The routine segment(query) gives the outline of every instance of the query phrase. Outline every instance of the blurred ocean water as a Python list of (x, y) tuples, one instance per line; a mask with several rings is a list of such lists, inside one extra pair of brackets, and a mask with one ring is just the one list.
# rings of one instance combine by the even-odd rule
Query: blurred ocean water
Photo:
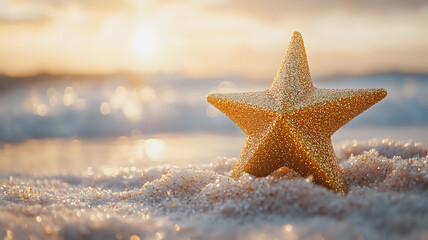
[[(212, 79), (193, 79), (180, 76), (159, 74), (155, 75), (135, 77), (131, 79), (125, 75), (118, 75), (101, 77), (61, 77), (49, 76), (49, 79), (36, 80), (28, 79), (23, 83), (10, 86), (3, 86), (0, 90), (0, 142), (15, 142), (29, 139), (52, 138), (101, 138), (166, 133), (216, 133), (239, 134), (240, 130), (233, 122), (206, 102), (205, 97), (210, 91), (247, 91), (262, 90), (269, 87), (270, 81), (253, 81), (236, 77), (228, 77)], [(388, 97), (353, 120), (340, 130), (345, 131), (359, 129), (363, 132), (367, 129), (393, 129), (392, 131), (411, 128), (409, 136), (402, 136), (403, 140), (410, 138), (426, 142), (428, 122), (428, 75), (393, 73), (360, 76), (323, 79), (314, 79), (315, 86), (322, 88), (359, 88), (382, 87), (388, 89)]]
[[(252, 81), (234, 77), (228, 77), (216, 79), (190, 79), (181, 76), (160, 75), (132, 77), (121, 75), (98, 77), (70, 77), (48, 76), (39, 78), (17, 79), (12, 86), (0, 85), (0, 173), (29, 173), (46, 174), (62, 172), (67, 173), (78, 173), (91, 167), (98, 168), (139, 167), (144, 168), (165, 164), (184, 166), (191, 164), (208, 164), (214, 162), (219, 157), (239, 157), (246, 135), (227, 117), (206, 102), (205, 96), (212, 91), (249, 91), (262, 90), (269, 87), (270, 81)], [(428, 75), (392, 74), (378, 74), (336, 79), (315, 79), (314, 84), (321, 88), (356, 88), (383, 87), (388, 90), (388, 97), (374, 106), (337, 131), (332, 138), (335, 145), (348, 140), (360, 140), (388, 138), (405, 141), (428, 142)]]

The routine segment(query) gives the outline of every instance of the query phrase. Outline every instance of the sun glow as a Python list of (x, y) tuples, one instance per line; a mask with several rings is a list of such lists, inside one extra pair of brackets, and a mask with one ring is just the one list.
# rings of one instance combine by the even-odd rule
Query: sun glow
[(166, 146), (166, 145), (163, 140), (157, 139), (147, 139), (145, 143), (145, 151), (148, 157), (151, 159), (156, 161), (159, 160)]
[(141, 56), (149, 56), (155, 53), (158, 48), (158, 40), (156, 35), (152, 29), (145, 27), (141, 27), (136, 31), (132, 40), (132, 50), (136, 55)]

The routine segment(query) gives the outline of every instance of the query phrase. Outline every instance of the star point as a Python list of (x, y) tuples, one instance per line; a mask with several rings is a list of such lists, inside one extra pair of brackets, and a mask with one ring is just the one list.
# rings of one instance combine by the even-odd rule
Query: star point
[(208, 95), (207, 101), (231, 118), (247, 135), (242, 151), (232, 174), (232, 178), (238, 178), (244, 171), (258, 177), (266, 176), (283, 166), (289, 167), (304, 177), (313, 176), (313, 182), (339, 193), (347, 194), (347, 189), (336, 158), (331, 141), (332, 134), (352, 119), (385, 97), (387, 93), (385, 89), (321, 89), (313, 87), (302, 37), (299, 32), (294, 32), (288, 48), (278, 71), (270, 88), (260, 92), (213, 94)]

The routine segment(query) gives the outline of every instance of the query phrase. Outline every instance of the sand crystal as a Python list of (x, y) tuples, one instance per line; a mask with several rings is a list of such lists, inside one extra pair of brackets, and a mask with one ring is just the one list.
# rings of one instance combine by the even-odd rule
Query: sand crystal
[(118, 168), (90, 169), (78, 175), (48, 175), (44, 176), (26, 175), (1, 175), (0, 190), (0, 237), (6, 239), (208, 239), (418, 239), (428, 239), (428, 146), (412, 142), (400, 142), (388, 139), (376, 140), (366, 141), (350, 141), (334, 146), (350, 193), (346, 196), (338, 195), (312, 183), (310, 178), (304, 179), (292, 171), (284, 168), (268, 177), (258, 178), (245, 174), (236, 182), (229, 177), (237, 159), (220, 159), (208, 166), (189, 166), (185, 167), (165, 166), (144, 169), (132, 168)]

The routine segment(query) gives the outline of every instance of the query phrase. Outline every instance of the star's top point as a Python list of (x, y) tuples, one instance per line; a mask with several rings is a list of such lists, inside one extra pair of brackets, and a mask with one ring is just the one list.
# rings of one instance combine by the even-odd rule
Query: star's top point
[(276, 75), (273, 83), (269, 90), (269, 91), (278, 101), (280, 105), (287, 107), (289, 103), (305, 97), (305, 93), (309, 93), (314, 87), (311, 78), (306, 54), (303, 39), (300, 33), (296, 31), (294, 32), (287, 50), (283, 58), (282, 62)]
[(295, 37), (302, 38), (301, 34), (299, 33), (301, 32), (295, 31), (294, 30), (292, 38), (293, 37)]

